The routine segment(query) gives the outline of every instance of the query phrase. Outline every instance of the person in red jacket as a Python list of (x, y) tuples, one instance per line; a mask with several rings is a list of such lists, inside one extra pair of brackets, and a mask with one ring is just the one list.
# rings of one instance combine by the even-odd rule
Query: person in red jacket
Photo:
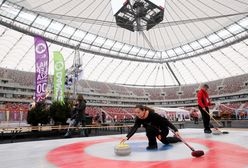
[(209, 108), (208, 108), (211, 104), (209, 96), (207, 91), (209, 88), (210, 87), (206, 84), (205, 83), (199, 91), (197, 95), (198, 101), (198, 106), (200, 111), (201, 111), (204, 127), (204, 133), (208, 133), (211, 134), (212, 132), (210, 128), (210, 123)]

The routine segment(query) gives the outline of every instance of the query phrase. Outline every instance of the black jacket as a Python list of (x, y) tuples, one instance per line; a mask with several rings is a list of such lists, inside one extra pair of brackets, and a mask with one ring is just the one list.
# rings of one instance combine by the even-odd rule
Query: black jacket
[(128, 139), (132, 137), (133, 135), (141, 125), (141, 123), (144, 127), (151, 126), (160, 130), (168, 130), (168, 126), (169, 127), (175, 131), (176, 133), (178, 130), (170, 121), (165, 118), (154, 112), (149, 112), (149, 114), (146, 119), (141, 119), (137, 117), (136, 117), (134, 126), (132, 127), (130, 131), (127, 135), (127, 137)]
[[(86, 103), (88, 103), (84, 100), (83, 100), (74, 108), (73, 112), (73, 116), (75, 116), (75, 119), (76, 118), (80, 119), (85, 120), (85, 115)], [(74, 117), (71, 117), (73, 118), (74, 118)]]

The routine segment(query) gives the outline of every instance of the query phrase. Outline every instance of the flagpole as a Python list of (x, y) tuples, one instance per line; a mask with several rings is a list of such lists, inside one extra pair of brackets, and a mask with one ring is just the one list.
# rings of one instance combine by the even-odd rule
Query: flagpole
[(79, 73), (79, 69), (81, 65), (80, 57), (79, 46), (80, 46), (79, 43), (76, 47), (75, 52), (73, 64), (73, 77), (74, 75), (73, 84), (73, 98), (76, 99), (77, 87), (76, 85), (77, 83), (78, 78), (77, 80)]

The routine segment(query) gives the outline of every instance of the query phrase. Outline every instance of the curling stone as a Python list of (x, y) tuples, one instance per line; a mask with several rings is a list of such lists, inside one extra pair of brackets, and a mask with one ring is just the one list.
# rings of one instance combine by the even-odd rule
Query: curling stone
[(131, 153), (131, 149), (128, 144), (121, 143), (121, 144), (116, 145), (114, 149), (115, 154), (119, 156), (126, 156), (130, 154)]

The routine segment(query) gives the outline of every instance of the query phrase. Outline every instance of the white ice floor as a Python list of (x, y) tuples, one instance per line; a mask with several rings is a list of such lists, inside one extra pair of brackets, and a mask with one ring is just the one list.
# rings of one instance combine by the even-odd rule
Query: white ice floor
[(75, 168), (83, 167), (81, 168), (99, 167), (103, 168), (108, 167), (112, 168), (133, 167), (139, 166), (139, 168), (159, 168), (161, 167), (178, 168), (182, 166), (187, 168), (201, 166), (197, 168), (209, 167), (214, 168), (222, 167), (220, 168), (248, 168), (248, 130), (228, 130), (230, 134), (220, 135), (212, 135), (204, 134), (201, 129), (180, 129), (181, 134), (192, 146), (205, 152), (204, 156), (200, 158), (193, 158), (191, 155), (191, 151), (182, 143), (174, 144), (165, 146), (159, 142), (159, 149), (156, 151), (146, 151), (147, 141), (144, 133), (136, 133), (127, 143), (131, 146), (132, 150), (131, 155), (124, 157), (116, 156), (114, 153), (114, 147), (124, 135), (102, 136), (95, 137), (63, 139), (57, 140), (38, 141), (17, 143), (3, 144), (0, 145), (0, 168), (51, 168), (55, 167), (68, 168), (70, 167)]

